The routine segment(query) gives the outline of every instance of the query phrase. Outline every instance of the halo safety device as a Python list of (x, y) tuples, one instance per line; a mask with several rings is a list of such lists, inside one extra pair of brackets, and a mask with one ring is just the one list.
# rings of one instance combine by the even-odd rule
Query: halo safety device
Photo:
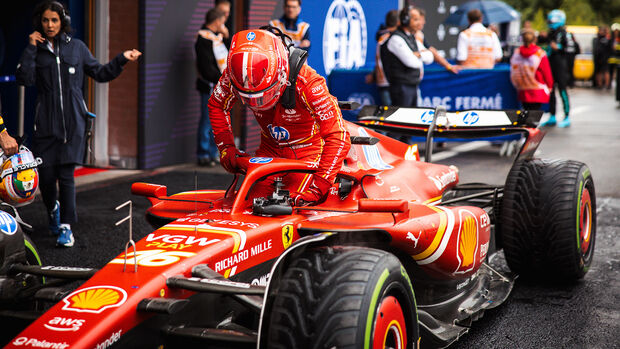
[(35, 198), (35, 193), (38, 186), (38, 175), (37, 166), (43, 162), (40, 158), (35, 158), (30, 150), (24, 146), (20, 146), (19, 152), (9, 157), (4, 156), (4, 153), (0, 154), (2, 161), (2, 167), (0, 177), (0, 199), (9, 204), (15, 206), (22, 206), (27, 204)]
[(547, 22), (550, 29), (554, 30), (559, 28), (565, 25), (566, 19), (566, 15), (564, 11), (557, 9), (553, 9), (547, 16)]
[(227, 63), (227, 69), (235, 92), (239, 98), (253, 110), (266, 110), (272, 108), (277, 102), (285, 89), (289, 72), (288, 58), (289, 54), (283, 43), (276, 35), (264, 30), (245, 30), (235, 34), (232, 41)]

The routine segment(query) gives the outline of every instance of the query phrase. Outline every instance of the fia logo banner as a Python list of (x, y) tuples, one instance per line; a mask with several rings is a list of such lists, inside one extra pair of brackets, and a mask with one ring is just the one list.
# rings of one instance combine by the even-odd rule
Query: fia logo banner
[(325, 21), (323, 33), (323, 58), (325, 71), (327, 75), (335, 68), (342, 68), (347, 69), (356, 68), (364, 66), (366, 61), (367, 41), (367, 32), (365, 15), (361, 4), (356, 0), (334, 0), (328, 9)]

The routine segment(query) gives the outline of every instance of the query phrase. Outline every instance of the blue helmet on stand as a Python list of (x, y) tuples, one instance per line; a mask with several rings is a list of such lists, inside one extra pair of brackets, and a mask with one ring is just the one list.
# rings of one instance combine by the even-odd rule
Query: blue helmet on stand
[(558, 9), (554, 9), (547, 15), (547, 19), (548, 27), (553, 30), (557, 29), (565, 25), (566, 19), (566, 15), (564, 11)]

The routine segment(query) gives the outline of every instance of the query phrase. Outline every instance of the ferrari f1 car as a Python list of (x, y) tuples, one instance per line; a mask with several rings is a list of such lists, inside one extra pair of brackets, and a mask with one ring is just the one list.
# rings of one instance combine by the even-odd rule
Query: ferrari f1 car
[[(7, 252), (10, 245), (14, 252), (24, 237), (21, 232), (0, 234), (3, 253), (0, 285), (4, 316), (35, 317), (6, 347), (87, 348), (173, 346), (307, 348), (386, 348), (445, 347), (456, 341), (485, 310), (499, 306), (510, 294), (516, 275), (533, 278), (542, 275), (569, 282), (583, 277), (592, 261), (596, 232), (594, 181), (586, 164), (573, 161), (534, 159), (534, 154), (545, 133), (536, 127), (542, 113), (533, 112), (472, 110), (452, 113), (439, 109), (363, 107), (357, 124), (347, 123), (353, 146), (326, 200), (314, 206), (292, 207), (285, 181), (291, 173), (314, 173), (317, 163), (271, 158), (239, 158), (245, 173), (235, 176), (228, 190), (197, 190), (168, 195), (166, 186), (134, 182), (132, 193), (146, 197), (152, 204), (145, 216), (157, 229), (135, 244), (131, 240), (125, 251), (99, 270), (40, 265), (38, 260)], [(523, 144), (503, 186), (460, 184), (458, 168), (431, 163), (433, 137), (494, 137), (522, 133)], [(417, 146), (401, 143), (371, 129), (426, 136), (425, 156), (422, 162)], [(254, 185), (265, 180), (273, 180), (274, 192), (268, 197), (252, 197)], [(68, 291), (58, 286), (61, 279), (87, 279), (76, 288)], [(494, 267), (492, 261), (501, 249), (511, 271)], [(40, 314), (42, 302), (56, 303)]]

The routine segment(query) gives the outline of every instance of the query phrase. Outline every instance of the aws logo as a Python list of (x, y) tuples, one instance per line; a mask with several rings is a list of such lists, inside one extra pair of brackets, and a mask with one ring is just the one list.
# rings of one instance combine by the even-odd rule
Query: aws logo
[(287, 141), (290, 139), (290, 135), (289, 131), (285, 128), (280, 126), (272, 126), (271, 124), (267, 126), (270, 134), (272, 138), (278, 141)]
[(49, 329), (55, 331), (78, 331), (85, 322), (87, 320), (81, 319), (76, 319), (60, 317), (55, 317), (47, 322), (44, 326)]
[(363, 8), (357, 0), (334, 0), (331, 4), (327, 12), (324, 26), (323, 43), (323, 57), (326, 74), (328, 74), (335, 68), (339, 68), (350, 69), (364, 66), (366, 58), (367, 38), (367, 33), (366, 22)]

